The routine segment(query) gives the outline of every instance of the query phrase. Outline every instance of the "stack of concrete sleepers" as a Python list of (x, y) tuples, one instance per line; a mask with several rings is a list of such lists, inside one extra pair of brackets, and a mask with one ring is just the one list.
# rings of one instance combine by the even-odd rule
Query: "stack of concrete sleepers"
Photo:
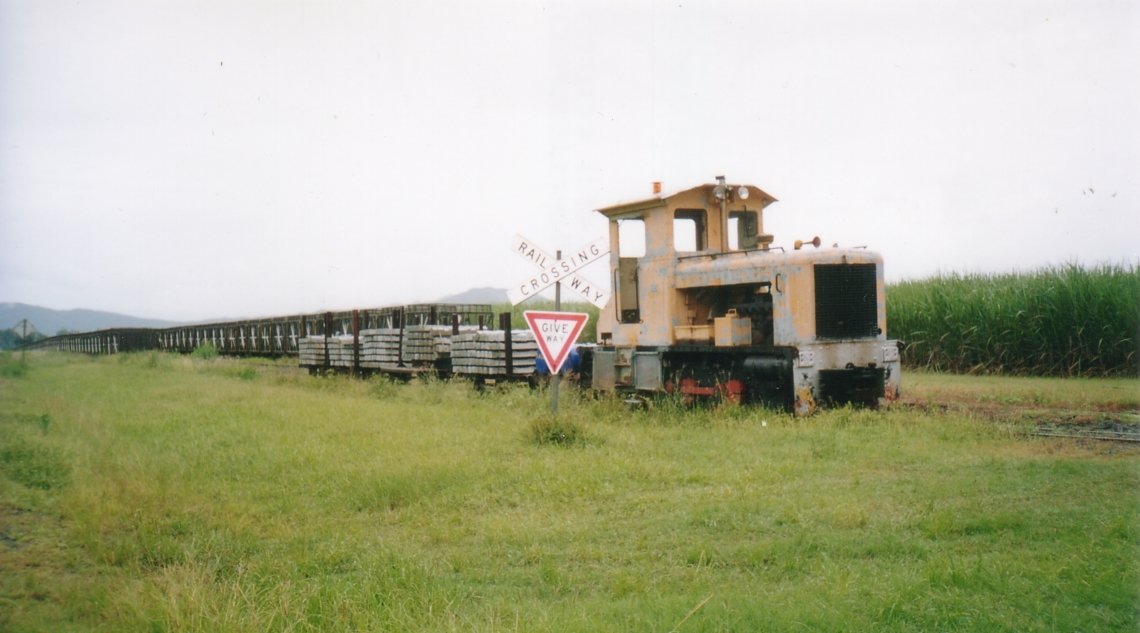
[[(452, 337), (451, 346), (452, 371), (458, 374), (496, 376), (508, 376), (507, 366), (506, 333), (502, 331), (483, 330), (479, 331), (462, 332)], [(528, 330), (514, 330), (510, 332), (511, 338), (511, 370), (508, 375), (523, 376), (533, 374), (538, 350), (533, 334)]]
[(351, 335), (329, 336), (328, 344), (329, 365), (333, 367), (353, 367), (354, 345), (353, 338)]
[(398, 366), (400, 359), (400, 351), (401, 337), (400, 330), (395, 328), (376, 329), (360, 330), (361, 349), (360, 362), (361, 367), (376, 369), (381, 367)]
[(302, 366), (310, 366), (315, 367), (324, 366), (325, 362), (325, 340), (323, 336), (309, 336), (299, 339), (298, 344), (299, 364)]
[[(317, 335), (300, 338), (298, 345), (299, 363), (301, 366), (320, 367), (325, 366), (326, 340), (324, 336)], [(327, 338), (328, 365), (332, 367), (353, 367), (353, 337), (342, 335)]]
[(450, 351), (451, 326), (413, 325), (405, 327), (402, 348), (402, 357), (405, 362), (418, 364), (435, 362), (441, 354), (440, 345), (446, 346), (446, 352)]
[[(452, 348), (453, 327), (445, 325), (418, 325), (405, 327), (402, 351), (403, 361), (415, 364), (432, 363), (450, 356)], [(461, 329), (460, 333), (474, 331), (474, 326), (466, 326)]]

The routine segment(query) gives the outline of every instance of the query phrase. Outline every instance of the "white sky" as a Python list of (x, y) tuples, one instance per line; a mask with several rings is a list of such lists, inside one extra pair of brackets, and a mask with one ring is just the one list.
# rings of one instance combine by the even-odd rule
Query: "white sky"
[[(725, 174), (731, 182), (753, 183), (780, 199), (766, 214), (765, 227), (781, 246), (819, 234), (826, 244), (865, 245), (884, 254), (889, 281), (947, 272), (1002, 272), (1051, 264), (1140, 262), (1140, 5), (1130, 0), (896, 1), (482, 1), (318, 1), (0, 0), (0, 299), (63, 308), (83, 307), (177, 320), (264, 315), (431, 300), (475, 286), (507, 286), (532, 272), (508, 247), (517, 231), (550, 250), (575, 248), (605, 233), (605, 221), (591, 209), (649, 194), (652, 180), (680, 190)], [(604, 281), (606, 269), (594, 267), (585, 276)]]

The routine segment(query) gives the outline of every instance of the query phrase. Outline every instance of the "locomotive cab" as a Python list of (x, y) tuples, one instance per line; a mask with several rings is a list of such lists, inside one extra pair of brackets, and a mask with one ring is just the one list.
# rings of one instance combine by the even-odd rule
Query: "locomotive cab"
[(873, 405), (898, 397), (899, 359), (897, 342), (887, 340), (882, 257), (862, 249), (787, 250), (773, 246), (774, 238), (763, 231), (763, 212), (776, 198), (751, 185), (729, 185), (720, 177), (716, 183), (598, 209), (609, 221), (612, 299), (598, 318), (599, 345), (592, 356), (593, 387), (612, 391), (677, 393), (686, 398), (717, 395), (737, 401), (760, 402), (807, 415), (820, 404), (864, 403)]

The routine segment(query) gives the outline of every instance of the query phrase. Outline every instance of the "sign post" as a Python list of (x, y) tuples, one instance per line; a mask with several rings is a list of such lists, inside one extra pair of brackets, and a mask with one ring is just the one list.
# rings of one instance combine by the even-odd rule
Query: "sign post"
[(552, 413), (557, 414), (560, 379), (559, 372), (588, 320), (588, 313), (561, 313), (561, 286), (564, 281), (587, 300), (602, 309), (609, 302), (609, 293), (601, 287), (577, 275), (577, 270), (598, 260), (610, 251), (607, 238), (600, 238), (571, 253), (565, 260), (561, 249), (552, 257), (524, 236), (516, 235), (512, 243), (513, 251), (541, 270), (507, 291), (512, 305), (517, 305), (553, 285), (555, 289), (555, 308), (553, 312), (527, 311), (523, 314), (551, 373)]

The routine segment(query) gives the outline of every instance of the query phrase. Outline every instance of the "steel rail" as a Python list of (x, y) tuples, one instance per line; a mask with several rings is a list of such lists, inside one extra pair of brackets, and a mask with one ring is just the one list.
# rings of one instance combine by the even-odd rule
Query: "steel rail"
[(1048, 437), (1082, 439), (1089, 439), (1107, 441), (1132, 442), (1140, 442), (1140, 432), (1098, 431), (1079, 432), (1077, 431), (1064, 431), (1049, 429), (1040, 429), (1033, 432), (1031, 435), (1039, 437)]

